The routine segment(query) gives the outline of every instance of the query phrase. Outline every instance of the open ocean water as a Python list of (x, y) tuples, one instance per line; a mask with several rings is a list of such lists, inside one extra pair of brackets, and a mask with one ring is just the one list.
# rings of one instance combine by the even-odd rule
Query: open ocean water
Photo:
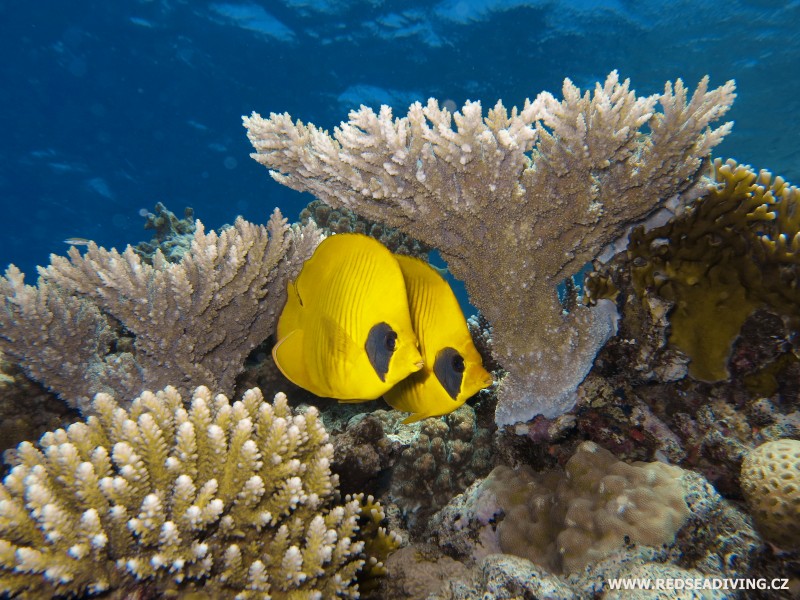
[(739, 95), (729, 115), (736, 127), (716, 153), (778, 173), (797, 185), (800, 181), (800, 2), (762, 1), (536, 1), (509, 0), (377, 1), (289, 0), (283, 2), (158, 0), (125, 2), (76, 1), (0, 2), (0, 110), (2, 129), (0, 148), (0, 264), (14, 263), (32, 278), (35, 265), (47, 263), (49, 254), (66, 252), (65, 237), (88, 237), (104, 247), (120, 247), (149, 238), (142, 215), (161, 201), (178, 214), (189, 205), (208, 228), (220, 227), (240, 214), (255, 222), (264, 222), (275, 205), (292, 221), (311, 198), (278, 185), (248, 156), (251, 150), (239, 117), (252, 112), (290, 112), (294, 117), (331, 129), (362, 103), (375, 108), (387, 103), (401, 116), (411, 102), (434, 97), (461, 107), (466, 100), (480, 100), (486, 109), (500, 99), (510, 108), (546, 89), (559, 97), (564, 76), (585, 89), (615, 69), (642, 95), (661, 91), (665, 81), (680, 77), (692, 88), (707, 73), (714, 87), (734, 77)]

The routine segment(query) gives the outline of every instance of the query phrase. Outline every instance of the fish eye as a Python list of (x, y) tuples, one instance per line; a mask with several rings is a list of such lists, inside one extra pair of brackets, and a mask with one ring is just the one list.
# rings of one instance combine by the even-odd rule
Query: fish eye
[(453, 400), (457, 400), (461, 389), (465, 365), (464, 360), (460, 353), (455, 349), (451, 347), (445, 347), (437, 353), (433, 367), (433, 371), (436, 377), (446, 392)]
[(384, 339), (384, 343), (386, 350), (391, 352), (395, 351), (397, 338), (397, 333), (393, 331), (388, 331)]
[(396, 347), (397, 334), (386, 322), (376, 323), (370, 330), (365, 345), (365, 350), (370, 363), (381, 381), (385, 381), (385, 377), (388, 372), (390, 362)]

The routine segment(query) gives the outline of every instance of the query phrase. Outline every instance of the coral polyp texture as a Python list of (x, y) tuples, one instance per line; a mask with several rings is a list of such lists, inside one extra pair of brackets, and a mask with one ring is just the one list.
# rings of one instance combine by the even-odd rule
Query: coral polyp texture
[(673, 303), (670, 319), (670, 342), (691, 358), (689, 373), (697, 379), (712, 382), (728, 379), (727, 363), (732, 345), (747, 318), (758, 308), (765, 308), (798, 323), (800, 319), (800, 190), (765, 170), (757, 172), (748, 166), (718, 159), (714, 162), (713, 177), (717, 185), (689, 206), (684, 213), (663, 226), (648, 231), (638, 228), (632, 232), (628, 251), (634, 288), (643, 301), (656, 295)]
[(762, 444), (747, 454), (742, 464), (741, 477), (742, 489), (757, 525), (759, 531), (770, 541), (789, 550), (800, 550), (800, 440), (788, 439), (781, 439)]
[(360, 217), (351, 210), (341, 207), (335, 210), (320, 200), (313, 200), (300, 213), (301, 222), (305, 224), (310, 220), (314, 221), (323, 231), (327, 235), (334, 233), (359, 233), (368, 235), (378, 240), (395, 254), (414, 256), (426, 260), (432, 248), (416, 240), (394, 228), (385, 227), (379, 223)]
[[(315, 408), (293, 415), (282, 392), (269, 404), (255, 387), (234, 404), (204, 387), (196, 388), (187, 411), (177, 390), (169, 387), (156, 393), (145, 392), (124, 411), (108, 394), (98, 394), (93, 401), (94, 417), (44, 435), (37, 447), (25, 441), (13, 452), (12, 467), (0, 488), (0, 590), (14, 597), (39, 598), (146, 586), (159, 592), (202, 598), (358, 598), (355, 578), (369, 557), (358, 535), (362, 510), (382, 518), (381, 505), (357, 496), (336, 504), (337, 477), (329, 472), (333, 448)], [(369, 545), (385, 549), (395, 540), (383, 530), (373, 526)], [(371, 570), (381, 566), (372, 561)]]
[(479, 102), (469, 102), (453, 114), (433, 99), (412, 105), (404, 118), (394, 118), (390, 107), (382, 106), (378, 114), (363, 106), (330, 134), (310, 124), (306, 125), (287, 114), (272, 114), (266, 119), (255, 113), (243, 119), (255, 151), (253, 158), (269, 168), (274, 179), (294, 189), (310, 192), (333, 207), (346, 207), (360, 215), (398, 229), (439, 250), (453, 275), (465, 282), (471, 301), (492, 324), (494, 357), (510, 372), (500, 387), (496, 421), (501, 425), (529, 420), (537, 414), (554, 417), (573, 407), (576, 389), (588, 373), (597, 352), (616, 329), (613, 303), (604, 300), (596, 307), (576, 306), (567, 314), (558, 300), (557, 286), (598, 255), (607, 246), (680, 193), (690, 198), (701, 184), (699, 174), (708, 155), (730, 130), (730, 122), (712, 130), (709, 125), (727, 112), (735, 96), (733, 81), (711, 91), (705, 77), (691, 95), (682, 82), (667, 83), (663, 94), (640, 97), (613, 72), (590, 93), (582, 91), (565, 79), (562, 102), (546, 91), (509, 112), (500, 101), (484, 115)]
[(617, 460), (611, 453), (591, 442), (584, 442), (566, 464), (564, 469), (537, 474), (528, 468), (513, 470), (504, 466), (497, 467), (481, 486), (492, 492), (505, 515), (497, 529), (501, 551), (526, 558), (554, 573), (572, 573), (600, 560), (630, 542), (647, 546), (658, 546), (672, 542), (677, 531), (687, 520), (689, 512), (681, 479), (681, 468), (661, 463), (627, 463)]
[(439, 419), (426, 419), (421, 422), (418, 434), (403, 452), (392, 475), (391, 492), (393, 498), (403, 512), (410, 527), (425, 524), (432, 513), (447, 504), (450, 499), (465, 489), (472, 482), (488, 473), (492, 465), (490, 431), (477, 427), (475, 411), (470, 405), (463, 405), (449, 414)]
[(87, 408), (91, 397), (101, 391), (130, 399), (146, 389), (160, 389), (171, 384), (186, 394), (192, 381), (205, 381), (222, 393), (232, 394), (235, 377), (243, 370), (246, 355), (271, 334), (286, 297), (286, 286), (322, 238), (316, 226), (290, 227), (276, 209), (266, 227), (238, 219), (234, 226), (220, 233), (206, 233), (198, 220), (190, 251), (177, 263), (169, 263), (158, 249), (149, 265), (130, 247), (121, 253), (90, 244), (83, 255), (74, 246), (67, 257), (51, 255), (51, 265), (40, 269), (37, 287), (24, 284), (24, 275), (12, 265), (0, 280), (0, 349), (32, 379), (38, 381), (74, 407)]
[(182, 256), (190, 250), (196, 229), (193, 209), (187, 206), (184, 210), (184, 216), (181, 220), (162, 203), (158, 202), (155, 206), (155, 213), (146, 213), (144, 229), (154, 230), (153, 238), (148, 242), (141, 242), (134, 247), (134, 251), (146, 261), (151, 264), (156, 250), (160, 250), (165, 259), (170, 262), (179, 262)]

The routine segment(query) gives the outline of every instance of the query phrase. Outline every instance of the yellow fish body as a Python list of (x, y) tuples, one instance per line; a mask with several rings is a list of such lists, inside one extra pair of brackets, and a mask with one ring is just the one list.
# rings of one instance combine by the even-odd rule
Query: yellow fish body
[(402, 270), (407, 289), (412, 322), (419, 341), (424, 363), (423, 369), (410, 375), (385, 394), (384, 399), (395, 409), (413, 413), (402, 422), (409, 423), (429, 417), (447, 414), (458, 408), (469, 398), (492, 383), (492, 376), (482, 365), (482, 359), (474, 345), (462, 312), (457, 300), (448, 283), (427, 262), (397, 254), (396, 258)]
[(312, 256), (303, 266), (296, 280), (288, 285), (288, 298), (277, 325), (277, 342), (272, 352), (275, 362), (284, 375), (295, 384), (319, 396), (346, 401), (359, 401), (376, 399), (423, 365), (409, 313), (406, 288), (400, 267), (391, 252), (373, 238), (358, 234), (338, 234), (323, 240)]

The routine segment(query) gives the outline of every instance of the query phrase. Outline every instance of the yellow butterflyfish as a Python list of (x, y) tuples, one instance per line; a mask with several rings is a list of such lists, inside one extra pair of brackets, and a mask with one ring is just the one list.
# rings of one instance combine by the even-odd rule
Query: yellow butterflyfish
[(400, 267), (391, 252), (376, 240), (362, 234), (337, 234), (322, 241), (312, 256), (303, 266), (295, 281), (288, 284), (288, 299), (278, 321), (277, 342), (272, 352), (276, 364), (285, 376), (295, 384), (319, 396), (334, 398), (348, 403), (379, 398), (394, 385), (422, 367), (422, 359), (411, 321), (404, 278)]
[(402, 422), (409, 423), (429, 417), (447, 414), (457, 409), (469, 398), (492, 383), (492, 376), (482, 365), (482, 359), (473, 342), (463, 314), (456, 298), (448, 283), (425, 261), (397, 254), (396, 258), (404, 275), (413, 325), (419, 341), (424, 363), (423, 369), (412, 374), (383, 395), (384, 399), (395, 409), (413, 413)]

